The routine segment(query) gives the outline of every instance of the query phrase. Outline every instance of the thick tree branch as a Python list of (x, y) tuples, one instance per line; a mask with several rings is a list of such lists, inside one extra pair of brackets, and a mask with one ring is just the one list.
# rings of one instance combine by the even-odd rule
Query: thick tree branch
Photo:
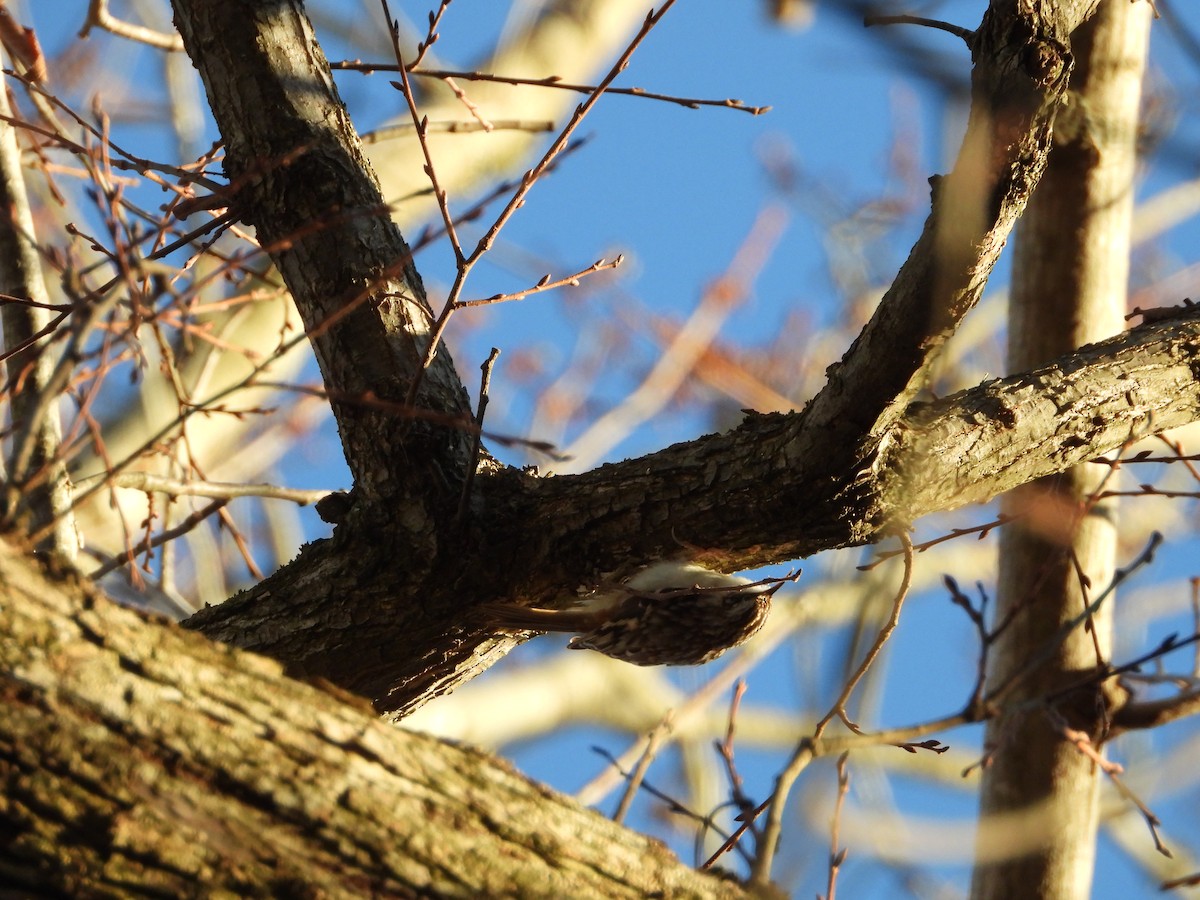
[[(684, 554), (729, 570), (794, 559), (832, 548), (874, 542), (888, 525), (989, 499), (1018, 485), (1092, 459), (1138, 437), (1200, 420), (1200, 306), (1087, 347), (1036, 371), (991, 382), (942, 400), (913, 406), (886, 434), (864, 465), (847, 456), (835, 470), (824, 434), (809, 428), (804, 414), (751, 416), (738, 428), (580, 475), (541, 479), (509, 469), (482, 479), (472, 565), (444, 576), (422, 599), (419, 613), (387, 587), (403, 574), (364, 568), (372, 549), (341, 536), (309, 545), (297, 561), (261, 585), (188, 621), (209, 636), (278, 657), (300, 672), (329, 678), (376, 701), (381, 709), (404, 711), (453, 686), (444, 662), (461, 657), (466, 678), (506, 645), (477, 633), (468, 611), (477, 602), (501, 597), (546, 603), (567, 598), (574, 587), (648, 559)], [(453, 606), (446, 620), (429, 615), (441, 603)], [(346, 634), (351, 615), (356, 627), (351, 641)]]
[(993, 0), (973, 38), (972, 108), (961, 148), (951, 173), (931, 179), (934, 205), (921, 235), (876, 312), (840, 362), (830, 369), (828, 383), (811, 403), (812, 426), (826, 431), (832, 446), (853, 447), (874, 436), (896, 419), (923, 386), (928, 365), (978, 299), (1015, 223), (1044, 170), (1050, 148), (1053, 120), (1067, 87), (1072, 61), (1067, 38), (1092, 11), (1096, 2), (1029, 3), (1025, 0)]
[[(310, 335), (330, 397), (347, 399), (332, 404), (357, 489), (369, 498), (395, 504), (401, 497), (420, 508), (428, 498), (430, 479), (460, 483), (470, 462), (470, 441), (462, 429), (417, 427), (392, 409), (354, 403), (352, 398), (374, 398), (401, 405), (410, 384), (421, 374), (432, 317), (408, 247), (391, 219), (301, 3), (291, 0), (254, 4), (231, 0), (201, 3), (175, 0), (176, 21), (189, 54), (200, 71), (227, 149), (226, 168), (236, 204), (285, 280)], [(423, 375), (415, 404), (421, 409), (466, 419), (470, 406), (448, 353), (443, 348)]]
[[(646, 12), (645, 0), (556, 0), (539, 8), (539, 15), (505, 30), (492, 55), (474, 63), (480, 71), (554, 73), (570, 80), (587, 82), (610, 60)], [(435, 134), (427, 139), (438, 162), (439, 180), (454, 200), (520, 171), (542, 137), (522, 131), (486, 134)], [(276, 382), (294, 382), (311, 351), (301, 346), (279, 355), (280, 336), (292, 336), (304, 327), (289, 296), (282, 293), (277, 301), (239, 305), (236, 310), (198, 315), (198, 320), (231, 345), (272, 358), (266, 378)], [(232, 480), (258, 480), (279, 458), (278, 446), (249, 435), (263, 424), (255, 417), (222, 417), (188, 432), (188, 454), (207, 475)], [(419, 145), (409, 138), (384, 139), (366, 147), (367, 156), (379, 178), (393, 218), (404, 228), (426, 222), (435, 211)], [(148, 437), (174, 422), (179, 411), (176, 380), (147, 377), (139, 388), (145, 401), (104, 418), (105, 449), (114, 461), (138, 452)], [(201, 341), (188, 353), (178, 353), (175, 362), (178, 379), (196, 400), (241, 382), (247, 371), (244, 357)], [(140, 522), (148, 513), (146, 496), (124, 491), (116, 502), (92, 502), (77, 510), (89, 547), (108, 555), (124, 551), (124, 522)], [(501, 86), (470, 91), (493, 119), (514, 118), (558, 121), (577, 101), (568, 91), (533, 91)], [(462, 118), (465, 109), (451, 91), (426, 85), (421, 110), (433, 121)], [(273, 388), (246, 385), (238, 389), (238, 400), (245, 409), (272, 406), (277, 398)], [(89, 475), (105, 470), (105, 461), (88, 447), (70, 463), (74, 472)], [(276, 272), (266, 272), (261, 288), (282, 291)], [(245, 452), (249, 440), (257, 441), (256, 453)], [(167, 63), (189, 65), (186, 59)]]
[[(1016, 486), (1089, 460), (1129, 440), (1200, 419), (1200, 308), (1181, 308), (1178, 315), (1084, 348), (1031, 373), (1002, 378), (932, 403), (914, 405), (880, 440), (875, 454), (860, 468), (847, 458), (831, 476), (825, 434), (811, 429), (804, 414), (753, 416), (731, 433), (709, 436), (582, 475), (529, 482), (528, 521), (556, 537), (555, 556), (566, 547), (615, 570), (624, 558), (643, 559), (710, 547), (709, 561), (736, 568), (806, 556), (830, 548), (875, 542), (890, 522), (910, 522), (931, 513), (985, 501)], [(512, 550), (546, 568), (555, 565), (551, 554), (540, 557), (536, 533)], [(690, 512), (682, 519), (669, 513), (676, 507)]]
[(1119, 709), (1114, 717), (1111, 736), (1114, 737), (1127, 731), (1152, 729), (1183, 718), (1195, 716), (1200, 713), (1200, 688), (1193, 688), (1167, 698), (1128, 703)]
[(0, 744), (0, 820), (5, 824), (0, 873), (11, 891), (70, 895), (277, 896), (302, 893), (326, 896), (743, 897), (737, 884), (692, 871), (662, 847), (520, 776), (485, 754), (386, 726), (345, 697), (284, 678), (278, 664), (212, 644), (201, 637), (113, 605), (82, 583), (49, 580), (20, 549), (0, 542)]

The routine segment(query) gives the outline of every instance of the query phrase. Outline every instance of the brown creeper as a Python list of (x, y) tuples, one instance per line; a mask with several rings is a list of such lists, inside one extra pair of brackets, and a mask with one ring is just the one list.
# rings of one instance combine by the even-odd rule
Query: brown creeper
[(590, 649), (636, 665), (694, 665), (708, 662), (754, 635), (766, 621), (772, 596), (785, 578), (757, 582), (716, 572), (694, 564), (660, 562), (646, 568), (618, 587), (589, 595), (575, 607), (559, 610), (524, 607), (509, 603), (487, 603), (479, 607), (486, 618), (501, 631), (575, 632), (568, 649)]

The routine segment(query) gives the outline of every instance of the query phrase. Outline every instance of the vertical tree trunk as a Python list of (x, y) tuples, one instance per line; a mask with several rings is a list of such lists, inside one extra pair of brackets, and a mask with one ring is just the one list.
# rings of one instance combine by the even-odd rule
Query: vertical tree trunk
[[(1082, 466), (1010, 493), (1004, 500), (1005, 512), (1023, 516), (1003, 531), (996, 624), (1007, 623), (992, 652), (989, 692), (1008, 685), (996, 699), (1006, 712), (987, 727), (987, 747), (995, 756), (983, 775), (982, 812), (972, 892), (974, 900), (1017, 897), (1062, 898), (1089, 896), (1098, 814), (1098, 769), (1066, 738), (1067, 728), (1085, 731), (1093, 741), (1103, 734), (1105, 704), (1101, 692), (1086, 691), (1052, 703), (1039, 702), (1105, 662), (1109, 654), (1111, 601), (1094, 616), (1093, 628), (1075, 628), (1064, 641), (1057, 637), (1064, 623), (1078, 616), (1111, 580), (1116, 543), (1115, 508), (1111, 502), (1084, 505), (1107, 472), (1098, 466)], [(1008, 363), (1012, 371), (1028, 370), (1062, 353), (1121, 331), (1125, 306), (1139, 99), (1151, 9), (1148, 3), (1106, 0), (1096, 16), (1073, 37), (1076, 66), (1069, 101), (1059, 114), (1049, 166), (1021, 222), (1015, 248)]]
[(0, 137), (0, 294), (30, 303), (0, 303), (4, 350), (11, 354), (4, 366), (8, 378), (4, 390), (11, 392), (12, 439), (7, 468), (3, 515), (35, 532), (54, 522), (54, 527), (41, 548), (73, 561), (78, 549), (69, 479), (60, 451), (62, 431), (54, 390), (48, 385), (55, 365), (48, 340), (38, 338), (51, 322), (50, 299), (42, 273), (33, 216), (28, 201), (15, 125), (6, 120), (12, 117), (5, 78), (0, 80)]

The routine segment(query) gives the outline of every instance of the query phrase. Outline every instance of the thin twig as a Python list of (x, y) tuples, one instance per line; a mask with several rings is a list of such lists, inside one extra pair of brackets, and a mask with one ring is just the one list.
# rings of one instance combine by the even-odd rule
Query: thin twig
[(990, 704), (998, 702), (1018, 684), (1041, 666), (1057, 652), (1062, 643), (1072, 631), (1087, 622), (1123, 581), (1138, 569), (1151, 563), (1157, 549), (1164, 539), (1159, 532), (1153, 532), (1142, 552), (1126, 567), (1117, 569), (1107, 587), (1077, 615), (1065, 623), (1036, 652), (1032, 652), (1025, 658), (1025, 665), (1012, 673), (1002, 683), (989, 690), (984, 702)]
[[(1147, 662), (1157, 661), (1166, 655), (1189, 645), (1200, 645), (1200, 633), (1194, 633), (1182, 639), (1176, 634), (1170, 634), (1152, 649), (1122, 664), (1101, 667), (1074, 681), (1069, 682), (1038, 699), (1038, 703), (1052, 705), (1084, 688), (1097, 684), (1115, 676), (1138, 673)], [(1131, 703), (1117, 709), (1116, 714), (1127, 725), (1130, 714), (1135, 713), (1140, 705), (1145, 710), (1148, 706)], [(1172, 704), (1179, 702), (1181, 698), (1177, 697), (1162, 701), (1156, 701), (1153, 705), (1160, 703)], [(1160, 712), (1166, 712), (1166, 709), (1160, 707)]]
[[(532, 86), (566, 90), (589, 95), (597, 90), (596, 86), (563, 82), (556, 76), (541, 78), (520, 77), (461, 70), (429, 69), (419, 69), (409, 64), (410, 75), (441, 80), (448, 78), (476, 81), (486, 81), (517, 86)], [(679, 105), (691, 109), (713, 107), (744, 111), (755, 116), (764, 114), (771, 110), (771, 106), (752, 106), (733, 98), (720, 99), (688, 98), (653, 92), (637, 87), (621, 88), (613, 87), (605, 90), (609, 93), (642, 98)], [(390, 64), (366, 63), (357, 60), (334, 62), (329, 65), (334, 70), (356, 71), (368, 74), (378, 71), (397, 71), (398, 67)]]
[[(448, 206), (446, 191), (440, 186), (427, 140), (427, 118), (420, 115), (409, 79), (408, 72), (403, 63), (398, 20), (393, 20), (387, 0), (380, 0), (385, 14), (401, 80), (392, 84), (401, 90), (414, 125), (425, 162), (424, 170), (430, 181), (445, 228), (456, 258), (457, 264), (460, 270), (466, 261)], [(438, 15), (445, 9), (444, 5)]]
[(413, 67), (419, 66), (431, 46), (436, 43), (440, 36), (437, 30), (440, 20), (453, 0), (441, 0), (440, 7), (435, 11), (429, 11), (426, 39), (418, 43), (416, 55), (411, 65)]
[[(81, 129), (94, 137), (124, 159), (110, 161), (114, 168), (134, 171), (144, 176), (156, 172), (177, 177), (187, 184), (196, 183), (215, 191), (225, 190), (229, 187), (198, 172), (137, 156), (126, 150), (64, 103), (56, 96), (24, 76), (7, 69), (3, 72), (21, 80), (32, 97), (39, 98), (47, 104), (63, 112), (79, 125)], [(87, 161), (90, 157), (89, 149), (73, 141), (62, 131), (43, 128), (33, 123), (9, 119), (24, 128), (54, 140), (78, 158)], [(258, 177), (260, 170), (254, 170), (247, 177)]]
[(1087, 734), (1080, 730), (1071, 728), (1065, 720), (1057, 713), (1050, 713), (1052, 720), (1064, 738), (1076, 747), (1079, 752), (1097, 765), (1105, 774), (1120, 794), (1137, 809), (1142, 816), (1152, 836), (1156, 850), (1165, 857), (1172, 858), (1172, 853), (1163, 842), (1158, 829), (1162, 822), (1127, 784), (1120, 776), (1124, 770), (1119, 764), (1103, 757)]
[(25, 67), (27, 77), (34, 81), (45, 82), (48, 77), (46, 60), (34, 29), (25, 27), (15, 20), (6, 8), (0, 2), (0, 42), (8, 56)]
[(839, 757), (837, 764), (838, 789), (831, 824), (831, 843), (826, 900), (835, 900), (838, 873), (847, 856), (847, 848), (839, 849), (839, 833), (842, 813), (849, 786), (848, 763), (849, 751)]
[(56, 404), (67, 383), (57, 374), (46, 338), (66, 314), (52, 318), (48, 308), (50, 297), (44, 278), (21, 162), (6, 81), (0, 76), (0, 115), (7, 120), (0, 130), (0, 292), (29, 300), (29, 304), (5, 304), (0, 308), (9, 377), (10, 411), (15, 432), (9, 458), (3, 516), (9, 522), (19, 521), (22, 515), (31, 515), (30, 530), (46, 530), (47, 548), (65, 561), (75, 560), (78, 549), (70, 482), (62, 452), (62, 428)]
[(902, 608), (912, 583), (914, 563), (914, 549), (911, 540), (906, 532), (902, 530), (897, 534), (904, 547), (904, 571), (902, 581), (894, 599), (890, 617), (878, 633), (874, 642), (859, 666), (844, 686), (842, 691), (832, 707), (818, 723), (814, 731), (814, 738), (820, 738), (824, 731), (835, 715), (841, 719), (846, 726), (856, 733), (860, 730), (857, 725), (848, 718), (845, 706), (857, 685), (870, 669), (897, 626)]
[(748, 814), (743, 815), (741, 824), (709, 858), (700, 866), (701, 870), (709, 869), (719, 857), (735, 847), (739, 846), (739, 842), (746, 832), (753, 830), (757, 818), (772, 804), (773, 796), (768, 798)]
[(986, 613), (989, 598), (981, 583), (977, 585), (980, 595), (980, 604), (977, 610), (968, 598), (959, 588), (955, 579), (947, 574), (943, 580), (951, 595), (951, 602), (963, 609), (967, 614), (976, 630), (981, 646), (977, 663), (975, 684), (966, 708), (970, 715), (981, 715), (990, 650), (996, 635), (988, 631)]
[[(921, 748), (937, 753), (944, 752), (946, 746), (934, 740), (916, 743), (916, 739), (929, 734), (972, 724), (976, 721), (961, 712), (953, 715), (915, 725), (869, 733), (854, 733), (817, 739), (805, 738), (797, 749), (797, 756), (801, 758), (800, 771), (814, 759), (844, 752), (886, 745), (890, 745), (911, 753)], [(736, 846), (747, 831), (752, 831), (755, 820), (773, 804), (775, 798), (773, 794), (751, 812), (741, 816), (742, 824), (721, 847), (717, 849), (700, 868), (708, 869), (725, 853)]]
[[(476, 203), (455, 218), (456, 225), (479, 219), (487, 207), (519, 186), (519, 178), (502, 182), (494, 187)], [(437, 228), (426, 226), (411, 245), (414, 253), (428, 246), (438, 237), (444, 234), (444, 226)], [(552, 172), (571, 154), (575, 153), (589, 141), (587, 136), (572, 141), (546, 171), (546, 174)], [(396, 203), (402, 203), (407, 199), (425, 195), (429, 191), (419, 191), (399, 199)]]
[[(963, 528), (953, 528), (945, 534), (918, 544), (914, 544), (914, 548), (917, 553), (922, 553), (931, 548), (945, 542), (959, 538), (965, 535), (975, 534), (980, 541), (986, 538), (994, 529), (1008, 524), (1020, 518), (1019, 514), (1000, 513), (995, 519), (980, 525)], [(861, 571), (869, 571), (888, 559), (904, 554), (904, 549), (895, 550), (878, 550), (871, 561), (856, 568)]]
[[(554, 130), (554, 123), (550, 120), (534, 120), (507, 119), (503, 120), (490, 120), (488, 129), (477, 121), (451, 120), (427, 121), (424, 126), (426, 133), (434, 132), (445, 133), (469, 133), (483, 131), (495, 131), (512, 130), (533, 133), (549, 132)], [(362, 134), (359, 139), (365, 145), (411, 136), (415, 131), (416, 126), (410, 123), (394, 123)]]
[(482, 447), (482, 428), (485, 414), (489, 399), (490, 381), (493, 367), (501, 351), (497, 347), (493, 347), (488, 357), (481, 365), (481, 382), (476, 414), (474, 419), (476, 428), (472, 451), (472, 461), (465, 478), (455, 518), (455, 524), (458, 528), (464, 522)]
[(742, 815), (749, 813), (754, 806), (744, 792), (743, 780), (737, 769), (734, 757), (734, 742), (737, 717), (741, 702), (747, 690), (745, 679), (739, 679), (736, 683), (730, 705), (726, 734), (724, 740), (715, 742), (716, 749), (723, 762), (729, 783), (732, 801)]
[(815, 746), (832, 720), (837, 717), (856, 734), (862, 730), (849, 719), (844, 707), (857, 685), (875, 661), (898, 624), (901, 611), (912, 582), (914, 555), (913, 545), (906, 531), (900, 528), (898, 537), (905, 549), (903, 578), (895, 597), (890, 617), (880, 630), (874, 643), (861, 664), (844, 686), (836, 701), (815, 727), (812, 736), (801, 741), (789, 762), (777, 778), (776, 786), (767, 806), (767, 819), (751, 870), (750, 882), (762, 886), (769, 883), (773, 860), (779, 844), (783, 826), (783, 814), (791, 789), (799, 775), (815, 757)]
[[(1200, 577), (1194, 576), (1189, 579), (1190, 587), (1190, 603), (1192, 614), (1194, 631), (1200, 632)], [(1200, 679), (1200, 643), (1197, 643), (1194, 648), (1192, 677)]]
[[(519, 208), (524, 205), (530, 190), (551, 165), (556, 157), (569, 145), (571, 136), (604, 94), (618, 75), (624, 70), (635, 52), (650, 32), (674, 4), (676, 0), (666, 0), (658, 10), (652, 10), (617, 61), (584, 102), (577, 106), (570, 119), (539, 161), (526, 173), (506, 205), (466, 259), (461, 261), (444, 307), (433, 328), (426, 351), (422, 371), (432, 363), (451, 315), (457, 308), (466, 278), (472, 266), (491, 249), (499, 233)], [(421, 375), (418, 371), (408, 392), (408, 400), (410, 404), (415, 400), (421, 381)]]
[(147, 27), (126, 22), (110, 14), (107, 7), (108, 0), (91, 0), (85, 22), (78, 34), (80, 38), (87, 38), (92, 28), (97, 27), (118, 36), (157, 48), (174, 52), (181, 52), (184, 48), (182, 38), (178, 33), (172, 34), (161, 33)]
[(649, 735), (645, 748), (633, 770), (629, 773), (627, 783), (613, 816), (613, 821), (617, 823), (623, 822), (638, 790), (642, 785), (649, 767), (673, 730), (674, 725), (673, 714), (668, 712), (663, 719)]
[(877, 25), (910, 24), (923, 26), (947, 32), (960, 38), (964, 41), (969, 49), (973, 49), (977, 38), (975, 31), (940, 20), (907, 14), (895, 15), (869, 15), (864, 18), (864, 27), (871, 27)]
[(132, 565), (135, 557), (187, 533), (211, 515), (218, 512), (230, 501), (225, 498), (216, 500), (182, 520), (178, 526), (163, 531), (152, 537), (148, 537), (134, 547), (125, 555), (111, 557), (89, 573), (89, 579), (98, 580), (106, 574), (127, 563)]
[(486, 133), (494, 130), (494, 126), (482, 111), (478, 105), (471, 101), (465, 90), (461, 88), (453, 78), (446, 77), (443, 81), (459, 101), (479, 124)]
[(458, 308), (467, 308), (520, 300), (530, 296), (566, 286), (578, 287), (582, 278), (600, 271), (615, 269), (624, 262), (624, 254), (620, 254), (612, 260), (601, 259), (586, 268), (575, 273), (555, 280), (547, 273), (534, 287), (517, 292), (497, 294), (487, 298), (458, 302)]
[[(688, 808), (677, 800), (643, 780), (640, 787), (656, 798), (666, 803), (669, 811), (683, 815), (694, 820), (706, 829), (711, 829), (723, 838), (727, 837), (724, 831), (717, 826), (711, 816), (702, 815)], [(619, 760), (606, 750), (594, 745), (591, 750), (607, 760), (618, 773), (621, 778), (630, 778), (631, 774), (623, 769)]]
[(317, 502), (329, 494), (331, 490), (286, 488), (265, 483), (251, 484), (199, 481), (188, 481), (156, 475), (148, 472), (125, 472), (112, 476), (101, 474), (80, 480), (80, 485), (94, 478), (103, 479), (115, 487), (138, 490), (150, 493), (161, 493), (171, 496), (196, 496), (229, 500), (241, 497), (257, 497), (284, 500), (303, 506)]

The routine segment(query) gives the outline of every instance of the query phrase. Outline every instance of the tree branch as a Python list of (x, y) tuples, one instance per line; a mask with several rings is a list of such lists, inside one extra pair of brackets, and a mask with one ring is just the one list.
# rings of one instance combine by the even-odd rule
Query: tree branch
[(528, 780), (481, 752), (388, 727), (344, 695), (284, 678), (278, 664), (212, 644), (201, 637), (111, 604), (83, 584), (47, 578), (21, 549), (0, 541), (0, 726), (0, 817), (7, 835), (0, 868), (10, 889), (37, 893), (194, 896), (197, 890), (241, 896), (278, 896), (302, 889), (328, 896), (468, 896), (743, 897), (736, 883), (696, 873), (656, 843)]
[[(809, 427), (806, 413), (752, 415), (735, 431), (705, 437), (584, 474), (543, 479), (514, 470), (492, 471), (480, 479), (472, 563), (432, 584), (416, 612), (395, 594), (404, 574), (392, 568), (366, 569), (373, 549), (348, 537), (310, 544), (293, 564), (242, 595), (197, 614), (187, 623), (211, 637), (282, 659), (298, 673), (320, 675), (374, 699), (383, 710), (408, 710), (457, 683), (444, 661), (461, 657), (468, 678), (486, 655), (510, 646), (481, 634), (464, 611), (479, 601), (502, 598), (546, 604), (572, 597), (574, 585), (594, 584), (599, 573), (622, 571), (649, 559), (684, 554), (720, 568), (737, 569), (803, 557), (831, 548), (872, 543), (887, 525), (986, 500), (1013, 487), (1091, 459), (1138, 437), (1200, 420), (1200, 306), (1087, 347), (1034, 372), (995, 381), (931, 403), (915, 405), (889, 430), (865, 463), (844, 457), (837, 469), (830, 468), (827, 438)], [(359, 630), (349, 639), (342, 609), (346, 596), (354, 596)], [(441, 601), (452, 608), (444, 619), (430, 615)]]
[[(422, 367), (433, 318), (407, 245), (392, 221), (301, 3), (285, 0), (262, 8), (231, 0), (201, 3), (174, 0), (175, 19), (189, 53), (200, 72), (227, 148), (226, 169), (245, 219), (253, 225), (292, 294), (314, 346), (329, 396), (368, 397), (403, 403), (408, 387), (424, 372), (414, 406), (469, 419), (469, 402), (447, 351), (441, 349), (427, 370)], [(336, 402), (332, 404), (357, 489), (368, 497), (394, 504), (402, 494), (412, 500), (427, 493), (430, 480), (461, 482), (471, 459), (469, 435), (452, 429), (427, 430), (391, 413), (378, 413), (367, 406)], [(420, 521), (415, 529), (426, 531), (429, 523)]]

